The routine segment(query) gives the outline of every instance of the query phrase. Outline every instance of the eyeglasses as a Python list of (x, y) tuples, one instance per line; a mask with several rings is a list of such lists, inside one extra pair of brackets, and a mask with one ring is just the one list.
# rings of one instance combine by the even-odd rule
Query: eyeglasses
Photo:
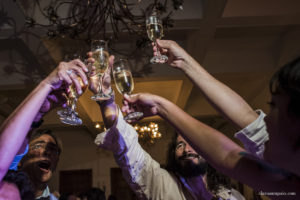
[(58, 155), (60, 154), (60, 151), (57, 145), (50, 143), (36, 143), (38, 144), (33, 144), (35, 145), (30, 146), (30, 150), (37, 151), (41, 150), (39, 149), (44, 149), (51, 152), (52, 153)]
[(176, 143), (175, 150), (177, 150), (181, 148), (185, 148), (186, 144), (182, 142), (179, 142), (177, 145)]

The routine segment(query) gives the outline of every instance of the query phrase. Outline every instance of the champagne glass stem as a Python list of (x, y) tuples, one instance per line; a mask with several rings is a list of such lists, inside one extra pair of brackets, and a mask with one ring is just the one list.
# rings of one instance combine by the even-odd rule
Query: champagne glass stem
[(98, 94), (102, 94), (102, 92), (103, 94), (102, 89), (103, 75), (101, 74), (97, 75), (99, 76), (98, 87), (98, 92), (99, 90)]
[(77, 99), (76, 97), (71, 103), (70, 107), (73, 113), (74, 111), (75, 113)]
[(157, 55), (155, 56), (160, 57), (161, 57), (161, 54), (156, 41), (154, 41), (154, 45), (157, 50)]

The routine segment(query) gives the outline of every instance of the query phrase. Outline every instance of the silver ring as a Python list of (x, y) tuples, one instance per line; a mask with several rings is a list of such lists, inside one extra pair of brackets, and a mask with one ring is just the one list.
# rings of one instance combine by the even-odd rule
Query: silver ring
[(66, 72), (69, 76), (70, 75), (73, 73), (73, 70), (66, 70)]

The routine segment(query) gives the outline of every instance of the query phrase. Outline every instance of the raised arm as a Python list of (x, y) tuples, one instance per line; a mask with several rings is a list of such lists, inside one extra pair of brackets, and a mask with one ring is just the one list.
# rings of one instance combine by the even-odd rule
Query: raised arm
[[(241, 129), (244, 128), (255, 120), (259, 115), (248, 105), (249, 104), (235, 92), (227, 86), (213, 77), (194, 59), (182, 48), (174, 41), (166, 40), (157, 40), (157, 43), (164, 53), (168, 54), (169, 59), (168, 64), (173, 67), (182, 70), (193, 82), (202, 92), (206, 98), (214, 108), (229, 120), (236, 126)], [(154, 48), (154, 52), (157, 50)]]
[[(223, 134), (216, 130), (204, 124), (190, 116), (171, 102), (161, 97), (154, 95), (142, 93), (130, 96), (125, 96), (127, 103), (135, 103), (137, 109), (146, 113), (146, 116), (155, 115), (155, 114), (159, 115), (173, 125), (185, 138), (193, 148), (217, 169), (225, 174), (234, 178), (252, 187), (257, 190), (268, 191), (295, 191), (299, 185), (299, 181), (295, 181), (295, 179), (290, 179), (279, 172), (274, 172), (274, 170), (269, 170), (267, 164), (261, 161), (252, 159), (245, 157), (244, 149), (239, 146)], [(122, 110), (128, 112), (128, 107), (126, 103)]]
[(56, 105), (64, 98), (58, 97), (61, 95), (60, 91), (64, 84), (68, 85), (74, 83), (79, 93), (81, 89), (81, 87), (76, 78), (66, 73), (67, 70), (72, 70), (82, 77), (82, 79), (88, 83), (84, 73), (87, 69), (83, 63), (77, 60), (66, 63), (62, 61), (55, 70), (45, 79), (38, 84), (38, 85), (25, 99), (3, 123), (0, 128), (0, 180), (2, 180), (17, 152), (21, 152), (23, 147), (27, 142), (23, 143), (27, 135), (31, 128), (32, 122), (40, 120), (43, 115)]
[[(106, 131), (97, 135), (95, 142), (99, 147), (112, 151), (115, 159), (122, 172), (124, 178), (139, 199), (177, 199), (183, 194), (178, 190), (169, 190), (165, 188), (174, 188), (178, 187), (177, 183), (171, 175), (166, 170), (161, 168), (159, 163), (154, 160), (141, 146), (138, 141), (138, 134), (134, 128), (124, 120), (122, 113), (116, 104), (113, 97), (110, 100), (97, 102), (100, 106), (101, 111), (105, 126), (107, 129)], [(103, 92), (109, 94), (111, 90), (110, 87), (110, 77), (107, 73), (104, 75), (103, 88)], [(97, 76), (91, 78), (90, 88), (93, 93), (97, 93)], [(110, 57), (110, 70), (113, 62), (113, 57)], [(93, 62), (92, 57), (88, 61)]]

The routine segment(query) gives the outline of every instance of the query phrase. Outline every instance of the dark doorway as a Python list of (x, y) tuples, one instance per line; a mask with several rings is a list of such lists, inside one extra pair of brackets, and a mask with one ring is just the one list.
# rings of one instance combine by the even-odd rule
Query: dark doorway
[(125, 180), (122, 175), (121, 169), (119, 168), (111, 168), (111, 193), (115, 196), (116, 196), (118, 200), (137, 200), (137, 198), (134, 193), (131, 189), (128, 184)]
[(76, 170), (60, 171), (59, 180), (59, 190), (61, 194), (71, 193), (76, 194), (78, 194), (86, 191), (92, 187), (92, 169), (87, 169), (83, 170)]

